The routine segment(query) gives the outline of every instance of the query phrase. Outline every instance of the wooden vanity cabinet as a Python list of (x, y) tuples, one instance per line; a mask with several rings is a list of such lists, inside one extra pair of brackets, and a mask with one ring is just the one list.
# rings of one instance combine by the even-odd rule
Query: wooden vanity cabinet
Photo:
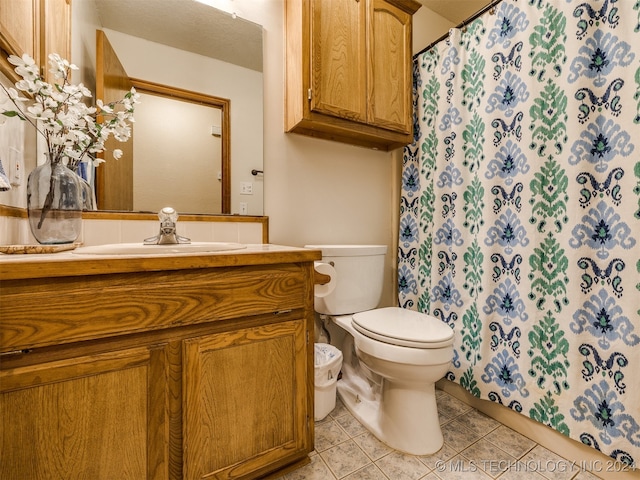
[(54, 82), (53, 78), (49, 71), (48, 57), (49, 53), (58, 53), (61, 57), (70, 61), (71, 49), (71, 0), (0, 0), (0, 70), (13, 82), (22, 79), (14, 71), (15, 66), (11, 65), (7, 60), (8, 55), (21, 56), (26, 53), (30, 55), (40, 67), (41, 75), (49, 82)]
[(285, 9), (286, 19), (286, 107), (285, 131), (292, 132), (385, 150), (401, 147), (412, 141), (412, 15), (421, 5), (413, 0), (287, 0)]
[(306, 404), (306, 329), (304, 320), (292, 320), (286, 322), (197, 337), (185, 341), (184, 350), (183, 397), (184, 413), (184, 479), (221, 478), (244, 478), (252, 472), (267, 473), (265, 466), (304, 451), (306, 446), (309, 419)]
[[(303, 252), (289, 262), (279, 259), (270, 264), (242, 265), (243, 256), (212, 257), (227, 264), (206, 268), (207, 257), (167, 258), (160, 267), (149, 259), (122, 261), (122, 268), (130, 272), (96, 274), (101, 265), (86, 263), (87, 274), (47, 279), (48, 266), (43, 269), (42, 278), (0, 279), (0, 421), (0, 476), (3, 480), (33, 478), (103, 480), (253, 479), (306, 463), (313, 448), (313, 263), (321, 254)], [(136, 264), (149, 271), (136, 272)]]
[(167, 431), (168, 427), (166, 346), (156, 345), (126, 348), (110, 352), (89, 353), (78, 347), (69, 358), (47, 360), (47, 354), (33, 353), (32, 363), (2, 373), (0, 388), (0, 405), (2, 421), (2, 431), (0, 435), (0, 477), (4, 480), (45, 479), (166, 479), (168, 470)]

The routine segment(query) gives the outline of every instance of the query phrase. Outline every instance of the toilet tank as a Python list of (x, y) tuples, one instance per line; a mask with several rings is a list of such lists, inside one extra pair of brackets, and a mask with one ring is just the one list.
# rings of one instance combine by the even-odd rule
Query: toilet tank
[(381, 298), (383, 286), (385, 256), (387, 251), (387, 245), (308, 245), (304, 247), (322, 250), (322, 262), (332, 264), (336, 272), (335, 290), (323, 297), (315, 297), (315, 309), (318, 313), (330, 315), (344, 315), (373, 309), (377, 307)]

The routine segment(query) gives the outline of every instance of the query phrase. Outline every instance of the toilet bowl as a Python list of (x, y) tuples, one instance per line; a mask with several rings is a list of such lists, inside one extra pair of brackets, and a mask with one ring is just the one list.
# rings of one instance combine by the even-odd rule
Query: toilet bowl
[[(438, 319), (414, 311), (393, 307), (388, 307), (345, 316), (332, 317), (334, 322), (351, 335), (342, 347), (354, 345), (348, 357), (349, 364), (337, 386), (338, 392), (348, 410), (379, 439), (394, 449), (415, 455), (428, 455), (442, 448), (443, 440), (438, 418), (434, 383), (445, 375), (453, 357), (453, 330)], [(423, 333), (415, 336), (404, 334), (399, 338), (393, 333), (383, 341), (384, 325), (395, 327), (404, 323), (408, 325), (406, 332)], [(379, 328), (372, 332), (360, 326), (373, 319), (380, 322)], [(428, 331), (433, 341), (424, 341)]]
[[(428, 455), (442, 448), (443, 438), (438, 419), (434, 383), (445, 375), (452, 361), (454, 333), (449, 326), (437, 318), (415, 311), (397, 307), (375, 308), (380, 300), (385, 246), (341, 246), (319, 245), (307, 247), (322, 249), (324, 262), (332, 263), (336, 272), (336, 286), (333, 294), (338, 298), (316, 298), (316, 311), (345, 332), (343, 343), (338, 346), (343, 354), (342, 378), (337, 383), (338, 394), (349, 411), (377, 438), (394, 449), (415, 455)], [(357, 299), (350, 303), (351, 293)]]

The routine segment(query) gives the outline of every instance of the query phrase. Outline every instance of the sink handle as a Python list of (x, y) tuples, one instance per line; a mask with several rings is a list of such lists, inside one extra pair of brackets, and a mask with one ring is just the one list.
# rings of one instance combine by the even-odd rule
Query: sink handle
[(158, 217), (161, 223), (169, 222), (175, 225), (179, 216), (175, 209), (171, 207), (163, 207), (158, 213)]
[(160, 231), (158, 235), (146, 239), (142, 242), (147, 245), (176, 244), (186, 244), (191, 243), (191, 239), (177, 235), (176, 230), (177, 220), (179, 216), (177, 212), (171, 207), (164, 207), (159, 211), (158, 216), (160, 223)]

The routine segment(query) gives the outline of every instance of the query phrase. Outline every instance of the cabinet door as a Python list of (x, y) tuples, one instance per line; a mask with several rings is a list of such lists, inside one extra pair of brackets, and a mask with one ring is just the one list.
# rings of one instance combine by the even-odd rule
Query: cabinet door
[(6, 57), (11, 54), (21, 56), (26, 53), (33, 57), (35, 61), (39, 61), (39, 51), (37, 51), (39, 32), (39, 0), (0, 0), (0, 71), (6, 75), (13, 81), (20, 79), (13, 70), (14, 66), (7, 61)]
[(284, 460), (307, 450), (309, 415), (305, 390), (308, 381), (305, 324), (303, 319), (199, 337), (185, 341), (183, 368), (183, 437), (184, 478), (190, 480), (208, 478), (257, 478), (269, 471), (270, 466), (282, 466)]
[(366, 90), (367, 86), (366, 51), (366, 0), (312, 0), (311, 5), (311, 110), (361, 122), (366, 122)]
[(38, 24), (33, 21), (37, 18), (38, 8), (38, 0), (0, 0), (0, 47), (4, 49), (8, 52), (20, 56), (24, 53), (34, 56), (37, 42)]
[(41, 0), (41, 23), (43, 27), (41, 30), (40, 49), (41, 61), (43, 68), (45, 78), (49, 83), (54, 82), (54, 77), (49, 71), (48, 55), (52, 53), (57, 53), (64, 59), (71, 61), (71, 0)]
[(411, 133), (412, 109), (412, 74), (411, 70), (412, 16), (399, 8), (383, 0), (370, 0), (372, 4), (370, 22), (370, 57), (368, 62), (370, 70), (369, 100), (368, 104), (369, 112), (368, 117), (370, 122), (378, 126), (405, 133)]
[(71, 0), (0, 0), (0, 71), (9, 77), (13, 82), (20, 79), (6, 59), (9, 54), (20, 56), (26, 53), (31, 56), (40, 67), (41, 74), (47, 82), (54, 83), (54, 77), (49, 71), (48, 57), (49, 53), (57, 53), (63, 58), (71, 61)]
[(168, 479), (168, 472), (167, 405), (166, 355), (163, 347), (141, 347), (116, 352), (88, 355), (0, 371), (0, 414), (3, 426), (0, 433), (0, 476), (3, 480), (46, 479), (74, 479), (111, 480)]

